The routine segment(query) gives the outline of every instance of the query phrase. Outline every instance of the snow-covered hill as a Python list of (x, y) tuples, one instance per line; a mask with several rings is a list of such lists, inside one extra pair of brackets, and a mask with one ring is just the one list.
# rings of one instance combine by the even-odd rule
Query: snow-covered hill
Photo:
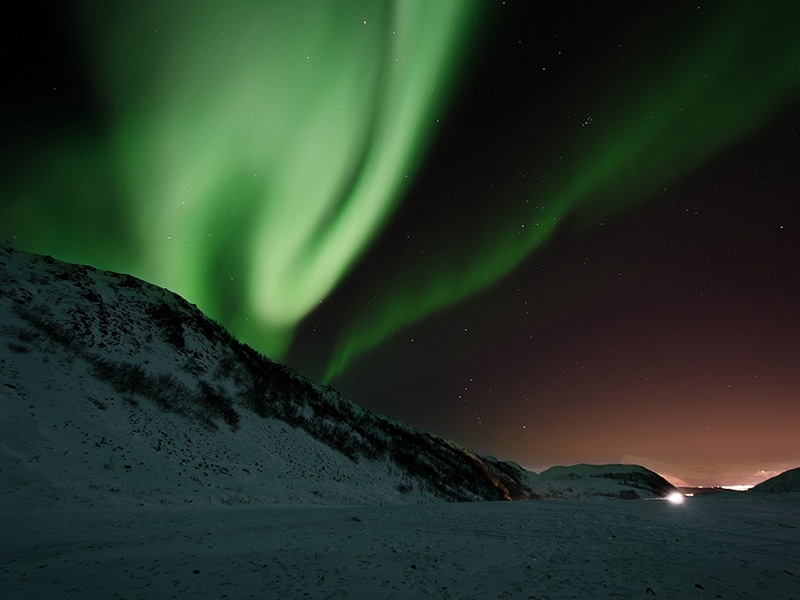
[(800, 467), (788, 470), (753, 487), (750, 491), (754, 492), (773, 493), (780, 493), (795, 492), (800, 493)]
[(329, 387), (317, 385), (288, 368), (272, 362), (233, 338), (227, 331), (177, 295), (127, 275), (116, 274), (20, 252), (0, 243), (0, 483), (4, 492), (1, 502), (13, 506), (75, 502), (83, 505), (203, 503), (222, 504), (257, 503), (345, 504), (514, 499), (592, 495), (592, 484), (601, 495), (623, 497), (664, 495), (660, 482), (647, 488), (643, 479), (602, 475), (605, 479), (575, 477), (573, 473), (535, 475), (513, 464), (479, 456), (468, 448), (436, 435), (420, 432), (393, 419), (367, 412)]
[(635, 499), (653, 497), (665, 497), (676, 490), (666, 479), (655, 473), (638, 465), (592, 465), (583, 464), (571, 466), (555, 466), (537, 475), (526, 476), (525, 483), (539, 498), (578, 498), (601, 497), (627, 499)]

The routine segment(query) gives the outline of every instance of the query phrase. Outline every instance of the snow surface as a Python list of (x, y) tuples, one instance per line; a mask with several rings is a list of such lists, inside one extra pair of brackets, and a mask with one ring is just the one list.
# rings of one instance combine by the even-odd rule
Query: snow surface
[(21, 598), (408, 598), (475, 599), (498, 598), (765, 598), (800, 599), (800, 497), (793, 494), (767, 495), (732, 492), (689, 499), (679, 507), (663, 500), (618, 501), (578, 500), (374, 506), (157, 506), (94, 510), (73, 508), (3, 512), (0, 545), (0, 597), (9, 600)]
[[(262, 415), (242, 398), (255, 388), (237, 360), (250, 359), (176, 296), (134, 279), (20, 253), (0, 245), (0, 599), (33, 598), (627, 598), (800, 598), (800, 494), (725, 493), (688, 499), (680, 507), (656, 498), (667, 490), (658, 475), (633, 465), (555, 467), (538, 475), (387, 418), (371, 415), (342, 397), (275, 366), (284, 387), (258, 391), (285, 411)], [(474, 498), (500, 490), (533, 498), (563, 498), (557, 501), (444, 503), (441, 499)], [(383, 442), (388, 450), (360, 455), (352, 449), (368, 445)], [(131, 372), (134, 385), (119, 375)]]

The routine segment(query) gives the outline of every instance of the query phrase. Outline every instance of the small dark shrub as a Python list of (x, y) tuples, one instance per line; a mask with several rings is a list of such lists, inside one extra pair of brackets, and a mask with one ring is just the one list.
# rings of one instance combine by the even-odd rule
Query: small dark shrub
[(108, 407), (106, 403), (93, 397), (88, 398), (92, 404), (97, 408), (100, 410), (107, 410)]
[(215, 417), (219, 417), (234, 430), (238, 429), (240, 416), (233, 407), (233, 402), (229, 395), (220, 387), (214, 387), (202, 380), (198, 382), (200, 402), (206, 411)]
[(149, 313), (153, 320), (158, 323), (164, 332), (165, 340), (174, 347), (178, 349), (185, 349), (183, 321), (181, 314), (175, 309), (165, 302), (162, 302), (155, 307), (150, 309)]

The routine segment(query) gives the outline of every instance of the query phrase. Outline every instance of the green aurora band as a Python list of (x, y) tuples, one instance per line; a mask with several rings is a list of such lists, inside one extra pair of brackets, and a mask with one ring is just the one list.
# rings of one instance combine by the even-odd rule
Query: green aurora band
[(76, 133), (54, 142), (42, 173), (25, 166), (26, 175), (0, 213), (3, 221), (27, 247), (102, 267), (126, 271), (177, 292), (232, 329), (244, 341), (278, 359), (290, 343), (295, 326), (328, 295), (389, 218), (431, 138), (446, 101), (479, 6), (462, 0), (326, 1), (313, 3), (239, 0), (233, 2), (153, 1), (134, 3), (84, 3), (79, 16), (104, 113), (112, 125), (107, 137)]
[(695, 29), (681, 31), (684, 42), (663, 50), (670, 63), (659, 68), (644, 68), (591, 103), (599, 108), (593, 114), (592, 133), (574, 144), (566, 166), (547, 176), (556, 184), (531, 188), (518, 204), (518, 211), (499, 216), (495, 225), (483, 229), (471, 243), (468, 255), (454, 247), (444, 248), (436, 259), (423, 265), (409, 265), (404, 273), (392, 273), (392, 280), (377, 294), (370, 294), (371, 302), (352, 311), (359, 317), (341, 337), (323, 379), (330, 382), (358, 357), (402, 329), (499, 281), (544, 244), (570, 213), (589, 223), (630, 209), (670, 183), (683, 176), (737, 140), (766, 124), (800, 92), (800, 39), (792, 18), (779, 3), (760, 3), (757, 9), (746, 9), (742, 2), (710, 16)]
[[(423, 159), (467, 55), (482, 5), (462, 0), (324, 1), (313, 3), (240, 0), (225, 3), (151, 0), (136, 3), (82, 2), (79, 17), (102, 123), (53, 132), (48, 147), (19, 148), (19, 163), (4, 167), (0, 233), (29, 250), (129, 273), (175, 291), (230, 328), (241, 340), (277, 359), (284, 354), (299, 323), (335, 288), (387, 223)], [(791, 4), (761, 3), (755, 10), (739, 2), (708, 13), (695, 28), (679, 28), (682, 39), (663, 50), (669, 61), (604, 84), (602, 97), (591, 100), (593, 125), (565, 143), (564, 160), (547, 173), (547, 183), (506, 192), (517, 203), (473, 236), (468, 258), (449, 245), (431, 263), (409, 265), (352, 311), (359, 317), (344, 326), (324, 378), (329, 382), (364, 353), (400, 330), (497, 282), (544, 244), (569, 215), (591, 221), (630, 209), (779, 114), (800, 90), (800, 45), (794, 15), (783, 14)], [(539, 140), (529, 140), (532, 158)]]

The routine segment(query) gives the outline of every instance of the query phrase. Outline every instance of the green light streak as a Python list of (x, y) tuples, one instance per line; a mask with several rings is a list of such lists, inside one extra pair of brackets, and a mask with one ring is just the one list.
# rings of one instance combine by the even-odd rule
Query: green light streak
[(248, 309), (233, 316), (239, 334), (276, 357), (282, 353), (296, 324), (328, 294), (386, 220), (431, 133), (434, 114), (440, 108), (466, 20), (471, 14), (457, 2), (404, 1), (393, 3), (357, 2), (315, 4), (312, 11), (300, 4), (256, 3), (246, 5), (246, 14), (192, 9), (192, 28), (172, 38), (173, 48), (151, 96), (161, 99), (156, 109), (147, 106), (128, 117), (118, 145), (141, 162), (127, 165), (130, 187), (144, 205), (140, 211), (139, 236), (152, 239), (166, 252), (155, 252), (146, 268), (152, 276), (211, 309), (222, 294), (208, 286), (208, 264), (232, 246), (244, 245), (237, 274), (245, 279), (241, 301)]
[[(531, 203), (519, 202), (520, 208), (483, 232), (470, 248), (468, 257), (453, 248), (426, 265), (413, 265), (404, 273), (396, 274), (370, 305), (357, 308), (358, 319), (342, 335), (323, 379), (330, 381), (361, 355), (403, 328), (500, 280), (541, 246), (569, 214), (592, 220), (622, 212), (647, 199), (654, 191), (683, 176), (731, 144), (768, 123), (800, 91), (800, 40), (793, 24), (799, 15), (785, 15), (785, 7), (765, 3), (750, 11), (740, 2), (737, 10), (727, 6), (694, 31), (685, 32), (687, 42), (671, 50), (671, 60), (660, 68), (649, 68), (650, 77), (638, 73), (592, 104), (609, 108), (595, 112), (589, 134), (583, 131), (568, 159), (568, 165), (548, 175), (558, 184), (528, 190)], [(712, 27), (715, 18), (722, 22)]]
[[(43, 246), (53, 254), (130, 272), (176, 291), (225, 324), (243, 340), (278, 358), (290, 343), (295, 325), (324, 299), (388, 219), (427, 146), (446, 98), (478, 4), (459, 0), (438, 0), (275, 2), (239, 0), (231, 2), (153, 1), (134, 3), (85, 3), (82, 17), (99, 92), (113, 127), (110, 144), (98, 140), (95, 162), (80, 171), (88, 181), (97, 171), (116, 172), (125, 190), (115, 197), (130, 223), (124, 240), (137, 251), (97, 256), (93, 248), (111, 249), (119, 240), (80, 224), (48, 238)], [(16, 230), (41, 228), (52, 207), (69, 200), (74, 215), (103, 202), (82, 193), (54, 196), (41, 187), (0, 216), (13, 215)], [(39, 180), (54, 182), (71, 153), (59, 153)], [(37, 215), (14, 212), (25, 201)]]

